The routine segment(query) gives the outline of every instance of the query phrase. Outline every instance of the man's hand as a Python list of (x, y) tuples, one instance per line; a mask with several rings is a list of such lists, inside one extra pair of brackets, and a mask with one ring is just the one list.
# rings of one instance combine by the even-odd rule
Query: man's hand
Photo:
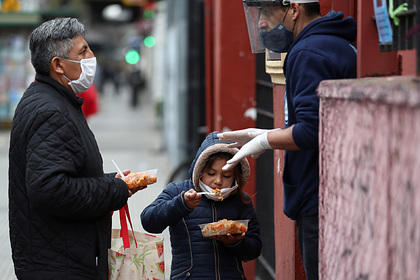
[[(146, 186), (142, 186), (135, 188), (129, 189), (129, 197), (130, 197), (138, 191), (147, 188), (147, 184)], [(126, 176), (132, 171), (128, 170), (123, 170), (122, 172), (124, 176)], [(117, 172), (117, 175), (116, 173), (115, 178), (120, 178), (122, 179), (121, 175)]]
[(136, 188), (129, 189), (129, 197), (130, 197), (137, 192), (137, 191), (142, 190), (148, 187), (147, 185), (145, 186), (140, 186)]
[(191, 189), (184, 193), (184, 199), (186, 204), (188, 208), (192, 210), (199, 205), (202, 195), (197, 193), (194, 189)]
[(217, 136), (221, 142), (235, 142), (227, 146), (231, 148), (243, 146), (255, 137), (266, 132), (271, 131), (267, 129), (249, 128), (248, 129), (219, 133)]
[(227, 163), (222, 169), (226, 171), (231, 169), (238, 164), (239, 161), (244, 158), (249, 156), (253, 156), (253, 158), (256, 158), (268, 149), (272, 149), (268, 142), (267, 136), (268, 132), (268, 131), (264, 132), (264, 133), (257, 136), (250, 141), (241, 148), (238, 153), (235, 154), (233, 158), (227, 161)]
[[(123, 170), (122, 172), (124, 176), (127, 176), (131, 171), (127, 169), (128, 170)], [(117, 172), (117, 175), (116, 173), (115, 178), (122, 178), (120, 174)]]

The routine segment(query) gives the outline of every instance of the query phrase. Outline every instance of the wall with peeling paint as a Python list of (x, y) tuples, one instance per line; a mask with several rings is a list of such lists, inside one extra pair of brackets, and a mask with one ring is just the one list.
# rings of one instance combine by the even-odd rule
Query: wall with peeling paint
[(368, 78), (355, 80), (333, 81), (324, 81), (319, 86), (320, 105), (320, 259), (320, 279), (420, 279), (420, 83), (416, 81), (414, 75), (390, 78)]

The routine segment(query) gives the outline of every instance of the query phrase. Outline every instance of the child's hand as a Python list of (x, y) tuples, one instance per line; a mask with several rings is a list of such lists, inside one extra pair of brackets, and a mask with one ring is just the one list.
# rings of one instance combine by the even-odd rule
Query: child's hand
[(235, 244), (241, 240), (245, 238), (245, 233), (232, 235), (233, 234), (228, 233), (227, 235), (213, 236), (212, 236), (208, 238), (218, 240), (220, 241), (227, 245), (231, 245)]
[(202, 195), (197, 193), (194, 189), (190, 189), (190, 190), (184, 193), (184, 199), (188, 208), (192, 210), (199, 205), (200, 201)]

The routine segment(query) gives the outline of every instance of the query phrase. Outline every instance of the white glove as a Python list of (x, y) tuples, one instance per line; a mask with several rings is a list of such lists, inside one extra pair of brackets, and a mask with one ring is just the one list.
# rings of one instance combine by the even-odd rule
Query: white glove
[(255, 137), (266, 132), (271, 131), (268, 129), (249, 128), (247, 129), (239, 130), (235, 131), (225, 132), (217, 134), (217, 136), (221, 142), (234, 142), (227, 147), (231, 148), (240, 147), (244, 145), (254, 138)]
[(267, 136), (268, 132), (268, 131), (264, 132), (264, 133), (257, 136), (250, 141), (241, 148), (238, 153), (235, 154), (233, 158), (227, 161), (227, 163), (222, 169), (226, 171), (231, 169), (238, 164), (240, 160), (248, 156), (253, 156), (251, 157), (256, 158), (268, 149), (272, 149), (272, 148), (269, 144)]

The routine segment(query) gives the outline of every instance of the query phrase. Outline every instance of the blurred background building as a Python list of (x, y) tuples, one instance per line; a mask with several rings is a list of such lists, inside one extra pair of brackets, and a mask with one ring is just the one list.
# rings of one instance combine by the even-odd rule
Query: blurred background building
[[(35, 74), (30, 63), (28, 47), (28, 36), (33, 29), (44, 21), (56, 17), (78, 17), (88, 28), (87, 40), (98, 59), (98, 68), (94, 83), (101, 95), (104, 84), (111, 83), (117, 94), (120, 86), (130, 82), (130, 78), (137, 78), (152, 92), (156, 113), (162, 115), (165, 134), (165, 145), (177, 165), (183, 163), (196, 148), (201, 139), (193, 131), (204, 125), (204, 111), (198, 108), (204, 106), (204, 66), (194, 64), (196, 80), (188, 82), (188, 56), (195, 55), (197, 64), (203, 57), (203, 19), (199, 13), (189, 13), (190, 9), (203, 9), (203, 1), (165, 1), (125, 0), (121, 1), (93, 0), (84, 1), (80, 0), (2, 0), (1, 4), (0, 23), (0, 122), (3, 127), (10, 127), (14, 110), (23, 92), (33, 79)], [(194, 102), (194, 113), (202, 112), (192, 118), (187, 109), (189, 102)], [(197, 37), (189, 41), (190, 27)], [(191, 84), (194, 84), (195, 94), (191, 95)]]

